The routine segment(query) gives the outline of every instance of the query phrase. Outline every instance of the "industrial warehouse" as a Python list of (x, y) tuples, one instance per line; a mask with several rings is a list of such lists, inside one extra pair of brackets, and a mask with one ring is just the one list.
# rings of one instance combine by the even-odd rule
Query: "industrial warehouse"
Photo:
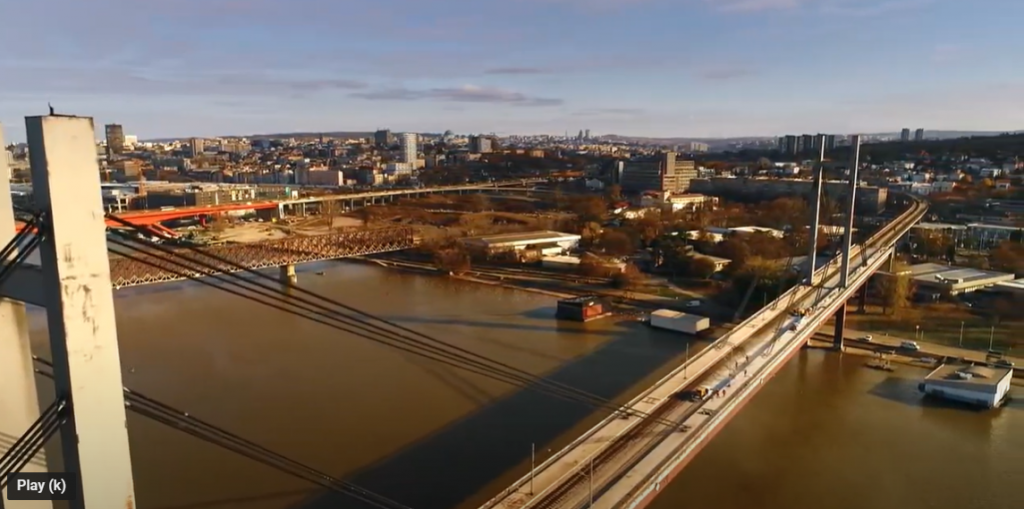
[(542, 256), (553, 256), (565, 254), (577, 248), (581, 239), (580, 235), (549, 231), (540, 231), (536, 232), (522, 232), (483, 236), (460, 239), (461, 243), (468, 249), (476, 254), (488, 256), (504, 253), (530, 251), (538, 252)]
[(934, 291), (946, 295), (956, 295), (971, 292), (1005, 282), (1014, 281), (1014, 274), (929, 263), (924, 263), (909, 267), (908, 271), (911, 278), (919, 288)]

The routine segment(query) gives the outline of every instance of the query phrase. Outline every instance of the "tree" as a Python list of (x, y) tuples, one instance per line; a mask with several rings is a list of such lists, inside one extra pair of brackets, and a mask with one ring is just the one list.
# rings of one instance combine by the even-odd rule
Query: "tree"
[(451, 242), (443, 245), (437, 248), (434, 253), (434, 261), (435, 265), (438, 269), (452, 273), (461, 273), (470, 270), (471, 266), (471, 261), (470, 256), (461, 245), (455, 242)]
[(620, 230), (608, 229), (602, 233), (599, 241), (599, 245), (607, 254), (615, 256), (624, 256), (632, 254), (636, 249), (636, 245), (632, 238), (626, 233)]
[(691, 256), (688, 268), (688, 275), (691, 277), (703, 279), (709, 279), (716, 273), (716, 264), (709, 258), (702, 256)]
[(689, 262), (692, 255), (692, 251), (689, 246), (675, 239), (660, 242), (656, 250), (658, 265), (670, 270), (674, 276), (689, 272)]
[(612, 276), (611, 281), (612, 286), (619, 289), (630, 289), (635, 287), (643, 277), (638, 268), (632, 264), (627, 264), (622, 271), (618, 272)]
[(901, 264), (897, 264), (892, 274), (879, 274), (877, 282), (877, 288), (882, 299), (883, 313), (895, 316), (899, 316), (905, 308), (909, 307), (914, 291), (914, 284), (905, 265)]
[(575, 197), (569, 204), (571, 211), (577, 215), (582, 222), (601, 222), (604, 218), (607, 211), (607, 203), (603, 198), (596, 196)]
[(639, 234), (640, 238), (644, 245), (648, 245), (662, 234), (662, 224), (660, 218), (660, 213), (654, 212), (649, 212), (637, 220), (631, 225)]

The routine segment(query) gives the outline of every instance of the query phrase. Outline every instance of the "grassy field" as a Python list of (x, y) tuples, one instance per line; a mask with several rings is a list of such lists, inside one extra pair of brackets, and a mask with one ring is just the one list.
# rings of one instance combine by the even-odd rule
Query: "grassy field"
[(950, 303), (939, 303), (935, 304), (919, 305), (904, 310), (897, 316), (885, 316), (877, 306), (868, 306), (866, 314), (852, 312), (847, 315), (847, 327), (851, 329), (912, 339), (916, 336), (921, 341), (954, 346), (960, 345), (961, 337), (961, 326), (963, 326), (962, 347), (971, 349), (988, 350), (991, 335), (994, 348), (1000, 350), (1024, 351), (1024, 316), (1016, 320), (1004, 320), (996, 325), (990, 318), (972, 314), (969, 308)]

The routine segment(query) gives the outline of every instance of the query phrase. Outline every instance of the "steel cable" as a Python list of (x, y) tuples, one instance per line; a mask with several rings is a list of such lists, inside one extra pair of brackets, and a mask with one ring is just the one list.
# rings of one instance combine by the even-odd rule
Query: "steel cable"
[(65, 400), (61, 399), (53, 402), (3, 456), (0, 460), (0, 490), (6, 486), (8, 479), (8, 474), (19, 472), (41, 449), (66, 420), (68, 407)]
[[(253, 460), (271, 468), (367, 503), (382, 509), (411, 509), (403, 504), (355, 485), (333, 477), (314, 468), (269, 450), (264, 447), (202, 420), (198, 419), (183, 411), (124, 387), (126, 409), (197, 438)], [(54, 378), (52, 372), (37, 368), (37, 373), (48, 378)], [(37, 362), (52, 369), (52, 363), (45, 359), (34, 357)]]
[[(275, 282), (271, 285), (247, 279), (236, 273), (225, 273), (213, 264), (184, 256), (178, 252), (148, 241), (142, 241), (144, 245), (167, 255), (162, 256), (116, 239), (111, 239), (112, 243), (143, 255), (182, 267), (195, 273), (197, 265), (205, 267), (204, 275), (240, 287), (244, 290), (267, 296), (286, 306), (292, 306), (328, 319), (338, 321), (367, 333), (385, 335), (391, 340), (425, 350), (453, 361), (444, 363), (460, 369), (468, 369), (458, 363), (466, 363), (476, 367), (468, 371), (494, 379), (572, 401), (577, 401), (629, 415), (648, 417), (647, 413), (626, 408), (600, 397), (558, 382), (547, 380), (520, 369), (430, 337), (307, 290), (298, 289), (303, 293), (313, 295), (319, 299), (370, 318), (399, 330), (390, 330), (355, 316), (347, 315), (313, 300), (289, 295), (282, 290), (278, 281), (271, 277), (217, 256), (197, 250), (198, 254), (236, 267), (241, 272), (248, 272)], [(114, 252), (131, 260), (164, 270), (168, 268), (142, 258)], [(204, 282), (194, 275), (172, 270), (178, 276)], [(380, 343), (379, 339), (343, 328), (347, 332)], [(399, 349), (437, 361), (439, 359), (405, 348)], [(435, 345), (429, 345), (418, 339), (409, 337), (405, 332), (424, 338)], [(230, 278), (259, 289), (248, 288), (226, 280)], [(339, 327), (301, 314), (298, 315), (332, 327)], [(672, 421), (662, 421), (666, 426), (676, 426)], [(220, 286), (210, 284), (215, 288), (227, 290)], [(505, 378), (495, 378), (494, 372)], [(178, 258), (185, 261), (177, 261), (168, 257)], [(291, 301), (302, 302), (303, 306)], [(390, 347), (395, 345), (383, 342)]]
[[(471, 359), (467, 362), (464, 356), (405, 338), (393, 331), (382, 329), (337, 312), (328, 313), (289, 301), (279, 288), (267, 289), (256, 289), (248, 288), (227, 278), (234, 277), (247, 284), (255, 284), (236, 275), (213, 271), (201, 274), (241, 290), (218, 285), (192, 275), (187, 276), (199, 283), (252, 301), (383, 345), (491, 379), (565, 400), (634, 416), (649, 417), (647, 413), (622, 407), (613, 403), (591, 400), (581, 400), (579, 396), (559, 389), (540, 386), (530, 380), (505, 373)], [(142, 253), (144, 257), (137, 256), (118, 251), (117, 253), (133, 261), (173, 272), (181, 277), (186, 277), (185, 273), (157, 264), (154, 259), (194, 270), (195, 261), (187, 258), (187, 263), (153, 253), (117, 239), (110, 239), (111, 243), (132, 251)], [(671, 421), (659, 420), (661, 424), (673, 427), (678, 424)], [(397, 345), (375, 336), (377, 333), (392, 341), (399, 341)], [(257, 298), (243, 292), (252, 292), (264, 299)], [(317, 316), (310, 316), (302, 312), (310, 313)]]

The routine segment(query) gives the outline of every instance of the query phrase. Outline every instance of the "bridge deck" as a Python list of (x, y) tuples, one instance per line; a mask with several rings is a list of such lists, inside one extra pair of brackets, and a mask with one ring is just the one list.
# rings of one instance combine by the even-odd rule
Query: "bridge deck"
[[(630, 435), (628, 442), (635, 442), (630, 434), (641, 436), (654, 435), (666, 432), (666, 427), (655, 423), (656, 430), (639, 430), (635, 429), (651, 420), (636, 417), (622, 418), (610, 416), (537, 468), (534, 476), (532, 494), (528, 476), (524, 478), (490, 501), (485, 507), (519, 508), (526, 507), (556, 507), (551, 503), (589, 493), (588, 483), (580, 481), (589, 463), (595, 463), (595, 478), (600, 478), (602, 473), (613, 476), (618, 464), (614, 462), (597, 461), (598, 456), (607, 457), (613, 452), (616, 460), (623, 456), (621, 448), (631, 446), (623, 444), (619, 437)], [(750, 335), (775, 321), (787, 308), (771, 306), (744, 322), (710, 346), (693, 357), (632, 401), (623, 407), (647, 413), (664, 414), (662, 418), (675, 419), (692, 405), (672, 397), (730, 356), (744, 356), (743, 344)]]
[[(650, 492), (659, 490), (657, 476), (668, 472), (698, 450), (704, 441), (710, 439), (716, 428), (720, 428), (739, 407), (764, 383), (806, 342), (807, 336), (814, 333), (850, 295), (863, 279), (888, 256), (889, 249), (871, 249), (865, 259), (851, 262), (851, 286), (845, 290), (839, 287), (840, 278), (837, 272), (820, 285), (823, 291), (809, 291), (795, 306), (815, 309), (814, 317), (787, 318), (780, 327), (766, 329), (750, 339), (747, 344), (752, 353), (748, 361), (728, 370), (728, 389), (724, 397), (711, 399), (701, 405), (699, 411), (683, 420), (694, 431), (683, 434), (668, 435), (662, 438), (656, 437), (648, 448), (648, 453), (633, 463), (626, 472), (601, 491), (600, 497), (595, 497), (594, 509), (619, 508), (628, 502), (636, 503)], [(569, 503), (558, 507), (580, 507)]]
[[(607, 419), (538, 467), (532, 485), (528, 475), (487, 503), (482, 508), (560, 508), (579, 509), (588, 505), (592, 496), (595, 504), (610, 507), (635, 507), (651, 497), (663, 480), (668, 480), (724, 423), (803, 343), (870, 275), (891, 254), (891, 246), (909, 225), (920, 219), (927, 207), (917, 205), (879, 234), (870, 247), (854, 246), (850, 257), (851, 279), (849, 288), (840, 289), (839, 259), (816, 271), (822, 282), (813, 288), (804, 285), (795, 287), (693, 359), (657, 383), (625, 407), (652, 413), (653, 418)], [(703, 385), (725, 389), (725, 394), (700, 402), (688, 402), (672, 396), (710, 370), (709, 380), (699, 380)], [(789, 317), (788, 311), (795, 308), (809, 308), (812, 313), (802, 318)], [(673, 432), (662, 424), (666, 420), (684, 424)]]

